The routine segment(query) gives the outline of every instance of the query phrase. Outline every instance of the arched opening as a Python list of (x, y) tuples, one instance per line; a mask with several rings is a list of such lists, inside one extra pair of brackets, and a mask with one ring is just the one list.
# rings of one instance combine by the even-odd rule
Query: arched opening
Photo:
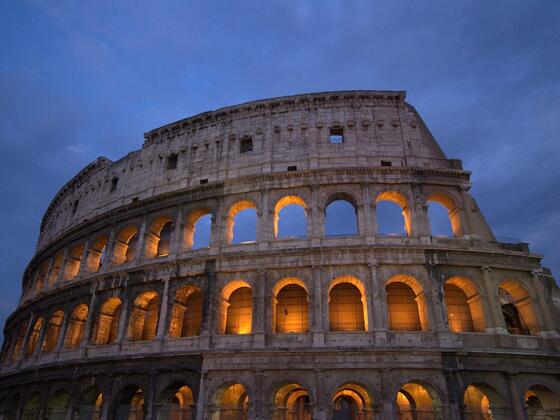
[(170, 252), (171, 243), (174, 229), (174, 225), (172, 219), (168, 216), (161, 216), (153, 221), (148, 230), (145, 239), (145, 258), (152, 258), (168, 256)]
[(521, 335), (535, 335), (539, 332), (538, 324), (530, 295), (524, 287), (518, 282), (509, 280), (502, 282), (499, 286), (498, 293), (507, 330), (510, 334)]
[(485, 332), (486, 325), (481, 297), (479, 293), (478, 289), (472, 281), (463, 277), (452, 277), (444, 284), (444, 293), (447, 310), (449, 327), (451, 331), (458, 332), (467, 332), (471, 331), (478, 332)]
[(200, 335), (202, 320), (202, 305), (203, 301), (201, 289), (193, 286), (189, 285), (180, 289), (176, 294), (176, 298), (172, 308), (169, 330), (169, 336), (175, 338), (196, 336)]
[(28, 319), (23, 322), (21, 322), (18, 331), (13, 347), (12, 346), (11, 359), (13, 361), (17, 361), (20, 355), (21, 350), (25, 337), (26, 332), (29, 325), (30, 319)]
[(88, 306), (85, 304), (81, 304), (76, 307), (72, 313), (68, 325), (65, 339), (64, 348), (75, 348), (79, 347), (83, 337), (86, 322), (89, 310)]
[(325, 236), (352, 236), (358, 234), (357, 209), (354, 198), (346, 194), (336, 194), (329, 199), (325, 208)]
[(275, 206), (273, 223), (274, 235), (275, 238), (307, 238), (307, 207), (304, 201), (299, 196), (285, 196), (278, 201)]
[(145, 341), (154, 339), (156, 335), (159, 312), (160, 299), (158, 293), (154, 291), (148, 291), (140, 294), (135, 300), (130, 316), (128, 331), (128, 339), (131, 341)]
[(120, 318), (121, 306), (121, 300), (117, 297), (112, 297), (108, 299), (101, 305), (94, 331), (94, 339), (93, 341), (95, 345), (100, 345), (111, 344), (117, 341), (118, 326)]
[(250, 334), (252, 327), (252, 291), (249, 285), (242, 285), (231, 292), (225, 302), (226, 315), (225, 324), (225, 334)]
[(145, 407), (144, 394), (141, 388), (134, 386), (128, 386), (121, 391), (117, 404), (115, 416), (115, 420), (144, 420), (144, 411)]
[(44, 318), (40, 317), (33, 323), (33, 328), (31, 332), (27, 343), (26, 354), (28, 356), (32, 355), (35, 351), (40, 335), (41, 330), (43, 326)]
[[(27, 400), (22, 411), (21, 419), (29, 420), (34, 419), (38, 419), (41, 411), (41, 395), (37, 392), (33, 392)], [(14, 411), (17, 410), (17, 407), (14, 407)]]
[(303, 333), (308, 331), (308, 323), (309, 301), (308, 294), (302, 281), (298, 279), (285, 279), (277, 284), (274, 289), (272, 301), (273, 317), (273, 331), (277, 333)]
[[(20, 412), (20, 401), (21, 399), (19, 394), (15, 394), (9, 401), (6, 397), (6, 405), (3, 407), (4, 411), (0, 411), (0, 414), (3, 414), (6, 420), (16, 420), (17, 416)], [(22, 413), (22, 418), (24, 418), (25, 413)]]
[(291, 383), (283, 386), (276, 392), (274, 400), (274, 420), (311, 420), (311, 414), (310, 399), (308, 390), (302, 386), (296, 383)]
[(243, 385), (237, 383), (229, 386), (218, 395), (218, 416), (214, 415), (212, 419), (219, 420), (248, 420), (249, 400), (248, 395)]
[(400, 193), (393, 191), (387, 191), (379, 194), (376, 199), (376, 214), (378, 234), (393, 236), (410, 236), (412, 231), (411, 214), (406, 198)]
[(82, 258), (83, 254), (84, 248), (83, 244), (80, 244), (73, 247), (68, 253), (65, 268), (64, 276), (65, 280), (70, 280), (77, 276), (79, 272)]
[(211, 234), (212, 216), (210, 209), (206, 208), (192, 210), (186, 220), (185, 231), (185, 245), (187, 249), (197, 249), (209, 247)]
[(49, 286), (51, 286), (55, 284), (59, 276), (60, 272), (63, 262), (64, 255), (63, 252), (59, 252), (54, 258), (52, 264), (51, 269), (48, 276), (48, 282)]
[(424, 331), (428, 329), (425, 298), (422, 288), (417, 280), (409, 276), (399, 275), (391, 278), (386, 285), (386, 290), (387, 304), (389, 323), (389, 329), (396, 331)]
[(370, 395), (362, 386), (352, 383), (348, 383), (338, 388), (332, 399), (333, 407), (333, 420), (369, 420), (373, 419), (372, 406), (372, 401)]
[(463, 237), (463, 231), (461, 219), (461, 211), (452, 198), (446, 194), (440, 193), (433, 193), (427, 198), (428, 210), (428, 215), (433, 236), (448, 236)]
[(138, 231), (137, 227), (133, 225), (129, 225), (121, 230), (117, 236), (116, 240), (115, 240), (113, 256), (115, 264), (121, 264), (133, 261), (136, 257), (137, 253), (138, 235)]
[(46, 279), (48, 271), (48, 267), (49, 263), (46, 261), (41, 264), (41, 265), (38, 271), (37, 270), (35, 285), (34, 289), (34, 293), (37, 294), (41, 292), (45, 284)]
[(397, 406), (398, 420), (414, 420), (418, 419), (427, 420), (434, 420), (439, 417), (436, 402), (426, 387), (416, 383), (407, 383), (401, 387), (397, 394), (396, 402)]
[(106, 258), (106, 253), (108, 238), (106, 235), (100, 235), (95, 238), (90, 247), (88, 251), (87, 264), (87, 272), (98, 272), (105, 262)]
[(352, 277), (347, 276), (335, 279), (331, 284), (329, 292), (329, 331), (367, 331), (367, 314), (365, 296), (365, 289), (359, 280)]
[(242, 200), (231, 206), (228, 213), (226, 223), (226, 242), (229, 244), (237, 244), (255, 242), (256, 240), (257, 224), (257, 213), (256, 206), (253, 202), (246, 200)]
[(64, 318), (64, 312), (61, 310), (57, 310), (51, 317), (48, 322), (46, 326), (46, 330), (42, 346), (42, 352), (47, 353), (52, 351), (56, 348), (61, 328)]
[[(489, 397), (486, 394), (481, 388), (473, 385), (470, 385), (465, 389), (463, 402), (465, 418), (467, 420), (494, 420), (495, 416), (501, 411), (498, 407), (491, 406)], [(486, 387), (481, 387), (485, 390), (486, 390)]]
[(526, 412), (529, 420), (541, 420), (556, 419), (560, 418), (560, 402), (554, 391), (543, 385), (534, 385), (528, 389), (524, 396)]
[(157, 409), (157, 420), (190, 420), (194, 418), (195, 410), (193, 392), (189, 386), (180, 384), (174, 384), (167, 388), (161, 396)]
[(78, 418), (81, 420), (101, 420), (101, 409), (103, 405), (103, 395), (100, 390), (97, 386), (92, 386), (85, 391), (80, 399), (80, 404), (78, 414)]
[(49, 419), (63, 419), (67, 418), (68, 413), (69, 409), (70, 399), (69, 395), (67, 391), (61, 389), (51, 396), (48, 402), (48, 411), (49, 415), (46, 417)]

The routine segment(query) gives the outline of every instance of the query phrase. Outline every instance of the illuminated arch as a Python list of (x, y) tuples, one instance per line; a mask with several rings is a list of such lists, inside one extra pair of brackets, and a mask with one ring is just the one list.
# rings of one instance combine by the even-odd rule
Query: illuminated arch
[(431, 387), (426, 384), (414, 381), (402, 385), (398, 392), (396, 397), (397, 411), (399, 419), (418, 418), (425, 420), (434, 420), (438, 419), (439, 397)]
[(89, 310), (88, 305), (84, 304), (79, 304), (73, 311), (70, 317), (66, 333), (64, 345), (65, 348), (75, 348), (79, 347), (83, 337), (86, 322)]
[(51, 316), (46, 326), (46, 330), (41, 350), (44, 353), (52, 352), (56, 348), (61, 328), (64, 319), (65, 313), (61, 310), (56, 310)]
[(372, 399), (369, 393), (363, 386), (355, 383), (347, 383), (339, 386), (332, 398), (333, 410), (333, 418), (340, 418), (373, 420), (372, 407)]
[(143, 389), (135, 385), (129, 385), (122, 389), (119, 394), (117, 401), (117, 405), (114, 418), (139, 419), (144, 419), (144, 414), (145, 402)]
[(70, 280), (77, 276), (79, 272), (81, 264), (84, 248), (84, 244), (79, 244), (72, 247), (67, 256), (64, 271), (64, 280)]
[(560, 415), (560, 401), (557, 394), (550, 388), (544, 385), (539, 384), (535, 384), (525, 391), (524, 400), (527, 415), (529, 420), (551, 419), (556, 418)]
[(106, 261), (106, 249), (108, 242), (108, 236), (104, 234), (101, 234), (94, 239), (90, 246), (88, 253), (86, 265), (88, 272), (97, 272)]
[(61, 252), (57, 253), (53, 259), (51, 269), (48, 275), (48, 282), (49, 286), (53, 286), (56, 282), (58, 278), (63, 264), (64, 254), (61, 250)]
[(44, 261), (41, 265), (39, 269), (37, 270), (34, 288), (34, 293), (37, 294), (41, 292), (44, 286), (47, 279), (48, 269), (49, 265), (48, 261)]
[(197, 287), (191, 285), (187, 285), (178, 290), (176, 294), (175, 301), (172, 308), (169, 327), (169, 336), (174, 338), (196, 336), (200, 335), (202, 320), (202, 310), (203, 298), (201, 290)]
[(394, 191), (385, 191), (378, 194), (375, 201), (376, 205), (382, 202), (390, 202), (398, 205), (401, 209), (405, 231), (408, 236), (412, 235), (412, 219), (411, 210), (409, 206), (406, 197), (402, 193)]
[(117, 297), (110, 297), (101, 306), (99, 312), (94, 332), (94, 339), (93, 341), (95, 345), (102, 345), (114, 343), (117, 338), (121, 307), (121, 300)]
[(444, 285), (444, 297), (447, 309), (448, 322), (450, 330), (456, 332), (484, 332), (486, 327), (484, 313), (481, 296), (477, 287), (473, 281), (464, 277), (455, 276), (447, 280)]
[[(234, 233), (235, 219), (238, 214), (242, 211), (246, 210), (251, 209), (257, 210), (257, 206), (253, 201), (247, 200), (240, 200), (233, 204), (229, 209), (227, 214), (226, 223), (226, 242), (231, 245), (234, 241)], [(255, 231), (255, 241), (256, 239), (256, 229)]]
[(195, 402), (192, 390), (189, 386), (181, 383), (173, 383), (165, 389), (160, 398), (158, 406), (158, 419), (191, 419), (193, 414), (193, 410)]
[(222, 291), (221, 308), (220, 312), (221, 316), (220, 323), (220, 333), (225, 334), (250, 334), (252, 329), (252, 289), (250, 285), (243, 280), (233, 280), (226, 285)]
[(296, 205), (302, 208), (304, 212), (306, 229), (305, 233), (307, 237), (307, 229), (308, 231), (307, 222), (307, 206), (305, 202), (301, 197), (293, 195), (285, 196), (277, 201), (274, 210), (273, 223), (274, 239), (278, 238), (279, 231), (279, 227), (280, 213), (286, 206), (292, 205)]
[(418, 280), (411, 276), (405, 275), (397, 275), (390, 278), (386, 284), (387, 306), (390, 330), (399, 331), (424, 331), (428, 329), (427, 309), (426, 301), (422, 287)]
[(212, 420), (228, 420), (232, 419), (239, 420), (248, 420), (249, 402), (249, 396), (244, 386), (239, 383), (229, 383), (221, 386), (214, 395), (213, 399), (217, 409), (212, 415)]
[(304, 282), (297, 278), (284, 278), (276, 283), (273, 289), (272, 298), (272, 323), (273, 331), (279, 333), (300, 333), (307, 332), (309, 328), (309, 294)]
[(145, 258), (153, 258), (166, 256), (170, 253), (171, 247), (171, 243), (174, 231), (174, 226), (173, 219), (167, 215), (162, 215), (153, 220), (148, 230), (145, 239), (144, 252)]
[(467, 419), (491, 419), (496, 418), (492, 416), (494, 410), (494, 415), (498, 414), (501, 410), (503, 406), (503, 400), (497, 391), (492, 387), (490, 385), (477, 383), (478, 384), (469, 384), (466, 388), (463, 395), (463, 400), (464, 412)]
[(330, 331), (368, 331), (368, 320), (366, 296), (366, 291), (364, 286), (360, 280), (352, 276), (343, 276), (335, 278), (330, 284), (328, 290), (329, 302), (329, 327)]
[(113, 256), (115, 264), (121, 264), (129, 262), (135, 259), (137, 253), (138, 235), (138, 228), (134, 225), (128, 225), (120, 231), (115, 240)]
[(25, 337), (26, 332), (29, 325), (30, 319), (28, 319), (22, 322), (21, 322), (17, 331), (17, 335), (11, 351), (10, 358), (13, 361), (17, 361), (19, 357)]
[(310, 400), (309, 390), (297, 383), (290, 383), (282, 386), (278, 389), (274, 396), (274, 419), (281, 420), (304, 419), (311, 419)]
[(453, 198), (449, 195), (445, 193), (438, 192), (434, 192), (429, 195), (427, 199), (428, 204), (431, 201), (435, 202), (443, 206), (447, 209), (449, 218), (451, 225), (452, 230), (455, 237), (462, 237), (464, 234), (461, 217), (461, 210), (458, 206)]
[(33, 329), (31, 330), (27, 344), (26, 352), (26, 356), (32, 355), (36, 349), (37, 344), (39, 340), (41, 329), (43, 328), (43, 324), (44, 320), (43, 317), (39, 317), (33, 324)]
[[(199, 220), (205, 216), (212, 215), (211, 209), (205, 207), (192, 210), (188, 215), (186, 219), (184, 238), (184, 241), (186, 249), (192, 249), (195, 244), (196, 225)], [(206, 238), (208, 243), (210, 242), (210, 237)]]
[(128, 334), (128, 339), (132, 341), (151, 340), (155, 338), (157, 330), (159, 311), (160, 298), (158, 293), (154, 291), (147, 291), (140, 294), (135, 300), (130, 315)]
[(103, 405), (104, 401), (103, 395), (99, 387), (94, 385), (86, 389), (82, 394), (80, 401), (78, 415), (78, 419), (96, 419), (100, 418), (101, 413), (101, 409)]
[(501, 282), (498, 287), (498, 293), (507, 329), (511, 334), (532, 335), (536, 335), (539, 331), (539, 327), (531, 296), (525, 287), (521, 282), (513, 280), (507, 280)]

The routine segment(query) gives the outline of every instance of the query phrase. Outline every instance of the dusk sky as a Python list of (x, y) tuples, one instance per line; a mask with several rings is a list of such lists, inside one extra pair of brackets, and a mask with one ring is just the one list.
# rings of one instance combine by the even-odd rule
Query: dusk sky
[(318, 91), (358, 89), (407, 90), (407, 101), (416, 107), (448, 157), (463, 159), (465, 169), (472, 171), (473, 194), (496, 235), (513, 237), (530, 243), (532, 251), (545, 254), (543, 265), (551, 268), (557, 279), (560, 275), (560, 25), (560, 1), (403, 1), (330, 0), (232, 1), (41, 1), (5, 0), (0, 3), (0, 148), (2, 184), (0, 258), (0, 321), (2, 325), (19, 301), (22, 273), (33, 254), (42, 215), (59, 188), (88, 163), (102, 155), (115, 160), (141, 147), (144, 131), (204, 111), (256, 99)]

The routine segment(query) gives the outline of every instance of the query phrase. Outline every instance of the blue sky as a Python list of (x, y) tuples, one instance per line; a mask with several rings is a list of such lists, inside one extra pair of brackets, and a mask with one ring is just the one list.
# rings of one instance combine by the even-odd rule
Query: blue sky
[(255, 99), (306, 92), (346, 89), (402, 89), (408, 92), (407, 98), (419, 111), (448, 156), (463, 159), (465, 168), (474, 172), (472, 192), (496, 234), (530, 241), (532, 250), (546, 255), (543, 263), (560, 276), (560, 187), (560, 53), (560, 2), (554, 0), (514, 1), (327, 0), (238, 1), (45, 1), (5, 0), (0, 3), (0, 151), (2, 183), (0, 258), (0, 323), (15, 308), (20, 292), (21, 274), (33, 253), (42, 214), (58, 189), (85, 165), (102, 154), (114, 160), (141, 146), (143, 132), (161, 125), (203, 111)]

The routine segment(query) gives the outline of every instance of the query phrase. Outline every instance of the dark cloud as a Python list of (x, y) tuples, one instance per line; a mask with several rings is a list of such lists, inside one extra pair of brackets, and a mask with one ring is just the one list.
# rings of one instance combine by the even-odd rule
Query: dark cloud
[(253, 99), (310, 91), (346, 89), (404, 89), (448, 155), (464, 159), (465, 168), (473, 171), (473, 192), (496, 234), (529, 240), (534, 251), (546, 254), (544, 263), (560, 274), (559, 164), (560, 158), (560, 57), (557, 52), (560, 41), (560, 4), (556, 1), (365, 1), (221, 1), (163, 2), (135, 1), (1, 2), (0, 139), (2, 188), (0, 252), (0, 278), (4, 292), (0, 301), (0, 323), (13, 310), (19, 297), (21, 275), (34, 250), (40, 219), (55, 192), (83, 166), (102, 154), (114, 159), (140, 147), (144, 131), (195, 113)]

